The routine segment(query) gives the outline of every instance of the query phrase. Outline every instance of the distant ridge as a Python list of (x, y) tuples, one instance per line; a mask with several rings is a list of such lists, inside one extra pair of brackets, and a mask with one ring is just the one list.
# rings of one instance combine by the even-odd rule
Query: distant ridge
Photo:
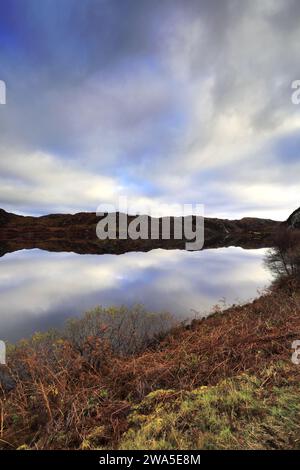
[[(16, 215), (0, 209), (0, 256), (17, 250), (38, 248), (44, 250), (60, 252), (74, 252), (82, 254), (120, 254), (132, 251), (148, 251), (159, 248), (164, 249), (185, 249), (186, 239), (173, 239), (166, 240), (161, 237), (162, 218), (159, 219), (159, 239), (135, 240), (129, 239), (113, 239), (99, 240), (96, 235), (96, 227), (101, 218), (95, 213), (83, 212), (75, 214), (51, 214), (37, 217)], [(233, 220), (213, 218), (204, 218), (204, 224), (205, 236), (204, 249), (233, 246), (239, 246), (245, 248), (261, 248), (274, 246), (274, 237), (282, 223), (268, 219), (246, 217), (239, 220)], [(171, 223), (171, 234), (174, 226), (174, 217), (170, 217)], [(128, 216), (128, 224), (136, 217)], [(119, 214), (117, 212), (116, 216), (118, 221)]]

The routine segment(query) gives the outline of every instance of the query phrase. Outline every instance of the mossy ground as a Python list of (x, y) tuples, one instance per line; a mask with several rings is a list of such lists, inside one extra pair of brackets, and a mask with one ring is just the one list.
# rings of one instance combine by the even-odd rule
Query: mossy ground
[(291, 377), (292, 368), (288, 365), (281, 363), (264, 370), (259, 378), (246, 374), (230, 379), (222, 380), (218, 385), (199, 387), (191, 391), (159, 390), (151, 393), (138, 405), (134, 409), (129, 418), (130, 428), (122, 438), (119, 448), (124, 449), (184, 449), (279, 449), (300, 449), (300, 403), (299, 399), (300, 387), (299, 383), (287, 380), (286, 376)]

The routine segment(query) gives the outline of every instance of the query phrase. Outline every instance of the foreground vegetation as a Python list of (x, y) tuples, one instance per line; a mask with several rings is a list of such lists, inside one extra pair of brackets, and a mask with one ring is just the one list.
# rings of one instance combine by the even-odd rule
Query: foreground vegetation
[[(132, 336), (135, 322), (128, 321), (122, 330), (124, 311), (98, 309), (79, 322), (73, 321), (60, 336), (56, 331), (45, 335), (38, 335), (11, 348), (9, 352), (9, 378), (1, 394), (0, 447), (6, 449), (216, 449), (300, 449), (300, 366), (291, 363), (292, 341), (300, 338), (300, 277), (293, 271), (287, 273), (259, 298), (248, 304), (233, 306), (223, 312), (217, 310), (207, 319), (195, 321), (190, 325), (173, 326), (170, 332), (163, 331), (163, 337), (157, 338), (158, 331), (154, 328), (151, 335), (144, 334), (143, 342), (132, 342), (129, 349), (119, 348), (116, 334)], [(137, 306), (133, 311), (125, 310), (131, 320), (139, 312), (146, 323), (153, 324), (155, 318)], [(170, 316), (161, 315), (159, 319), (160, 325), (170, 326)], [(117, 320), (110, 322), (111, 316)]]
[(300, 433), (299, 422), (300, 414), (299, 391), (299, 383), (293, 375), (292, 367), (282, 362), (278, 362), (266, 368), (257, 376), (244, 373), (231, 379), (222, 380), (215, 386), (203, 386), (189, 391), (179, 390), (160, 390), (150, 393), (140, 404), (135, 407), (129, 418), (129, 430), (122, 438), (119, 446), (123, 449), (257, 449), (300, 448)]
[(291, 342), (300, 336), (300, 299), (297, 281), (290, 279), (289, 283), (278, 285), (251, 304), (233, 307), (223, 313), (219, 312), (203, 321), (194, 321), (190, 327), (178, 326), (161, 341), (136, 354), (128, 355), (113, 352), (108, 340), (94, 336), (86, 338), (80, 348), (70, 340), (39, 334), (17, 345), (9, 354), (9, 368), (14, 384), (1, 396), (1, 448), (55, 449), (134, 448), (163, 449), (220, 448), (299, 448), (300, 436), (299, 417), (300, 367), (291, 362)]

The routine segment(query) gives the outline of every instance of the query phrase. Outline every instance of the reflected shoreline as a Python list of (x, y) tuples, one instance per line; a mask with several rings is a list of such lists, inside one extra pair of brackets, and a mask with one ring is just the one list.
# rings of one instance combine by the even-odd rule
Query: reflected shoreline
[[(144, 241), (146, 240), (130, 241), (118, 240), (114, 243), (111, 241), (108, 243), (94, 241), (50, 240), (33, 241), (29, 240), (11, 240), (6, 242), (1, 242), (0, 257), (19, 251), (26, 250), (39, 249), (43, 251), (60, 253), (64, 252), (78, 254), (89, 254), (100, 255), (111, 254), (120, 255), (132, 252), (147, 252), (158, 249), (169, 250), (182, 250), (186, 251), (185, 245), (185, 241), (179, 240), (170, 240)], [(274, 242), (271, 240), (250, 239), (235, 238), (229, 237), (224, 239), (211, 240), (205, 241), (202, 250), (233, 247), (251, 250), (274, 247)]]

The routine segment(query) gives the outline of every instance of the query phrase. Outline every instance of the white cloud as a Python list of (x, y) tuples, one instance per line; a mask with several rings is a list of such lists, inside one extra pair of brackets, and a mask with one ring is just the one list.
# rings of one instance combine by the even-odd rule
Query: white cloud
[(10, 152), (2, 149), (5, 159), (0, 159), (1, 182), (0, 191), (0, 197), (2, 201), (8, 204), (24, 207), (32, 205), (36, 208), (55, 208), (59, 207), (73, 210), (79, 207), (94, 206), (94, 211), (100, 202), (110, 202), (118, 192), (119, 186), (117, 180), (107, 176), (99, 176), (73, 162), (64, 161), (52, 155), (41, 152), (27, 154), (19, 151)]

